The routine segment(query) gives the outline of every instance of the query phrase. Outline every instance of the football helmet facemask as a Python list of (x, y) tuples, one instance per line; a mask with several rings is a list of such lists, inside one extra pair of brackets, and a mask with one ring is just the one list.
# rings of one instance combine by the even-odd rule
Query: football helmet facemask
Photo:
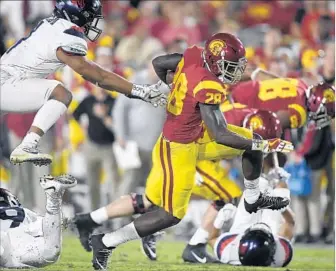
[(66, 0), (58, 0), (55, 7), (54, 11), (54, 15), (72, 22), (78, 26), (83, 28), (85, 36), (91, 41), (96, 41), (99, 37), (103, 31), (99, 27), (99, 22), (103, 19), (102, 12), (102, 6), (100, 0), (72, 0), (74, 1)]
[(317, 84), (309, 87), (306, 92), (307, 100), (308, 117), (310, 121), (314, 121), (317, 128), (320, 129), (325, 127), (329, 125), (331, 121), (335, 116), (335, 88), (330, 84), (323, 82)]
[(20, 207), (21, 205), (21, 204), (17, 198), (17, 197), (12, 194), (11, 192), (6, 189), (2, 188), (0, 188), (0, 208), (7, 207)]
[(207, 40), (202, 54), (205, 65), (209, 71), (217, 77), (223, 82), (229, 84), (234, 84), (240, 81), (245, 69), (247, 62), (245, 55), (245, 49), (242, 43), (238, 38), (233, 35), (226, 33), (217, 33)]

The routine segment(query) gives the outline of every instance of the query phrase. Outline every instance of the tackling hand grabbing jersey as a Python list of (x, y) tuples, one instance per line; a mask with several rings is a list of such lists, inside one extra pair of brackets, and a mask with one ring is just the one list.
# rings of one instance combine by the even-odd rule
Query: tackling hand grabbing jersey
[(92, 0), (78, 1), (75, 5), (69, 0), (61, 0), (56, 3), (53, 15), (39, 22), (33, 31), (27, 37), (23, 38), (10, 48), (1, 58), (1, 73), (0, 104), (1, 112), (31, 112), (38, 111), (30, 130), (21, 143), (12, 153), (10, 159), (14, 163), (20, 163), (29, 161), (39, 165), (51, 163), (52, 157), (48, 154), (41, 153), (36, 147), (41, 137), (58, 119), (66, 110), (72, 100), (72, 93), (65, 88), (61, 82), (47, 79), (52, 73), (66, 65), (89, 81), (111, 91), (116, 91), (133, 98), (138, 98), (157, 106), (166, 104), (166, 96), (159, 91), (158, 85), (140, 85), (134, 84), (112, 72), (106, 70), (85, 58), (88, 48), (86, 39), (96, 41), (102, 32), (97, 26), (102, 19), (102, 7), (99, 0)]
[(68, 175), (64, 175), (55, 178), (51, 176), (47, 176), (40, 178), (40, 186), (44, 189), (46, 196), (46, 212), (44, 216), (40, 216), (22, 206), (17, 198), (7, 190), (0, 187), (0, 267), (9, 268), (40, 268), (55, 263), (58, 259), (61, 251), (62, 243), (61, 231), (62, 225), (61, 211), (62, 199), (65, 190), (75, 186), (77, 182), (74, 177)]

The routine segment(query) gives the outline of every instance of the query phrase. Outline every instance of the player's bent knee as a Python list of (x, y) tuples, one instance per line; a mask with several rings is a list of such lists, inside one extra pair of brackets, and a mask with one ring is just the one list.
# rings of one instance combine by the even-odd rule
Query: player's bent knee
[(61, 252), (61, 247), (59, 245), (55, 245), (52, 247), (44, 250), (43, 257), (44, 260), (49, 263), (53, 263), (57, 262), (60, 256)]
[(65, 88), (62, 84), (59, 84), (52, 92), (49, 98), (50, 99), (54, 99), (59, 101), (66, 105), (67, 107), (69, 106), (71, 102), (73, 97), (71, 92)]
[(178, 224), (178, 223), (182, 220), (174, 216), (170, 213), (164, 210), (165, 209), (160, 209), (162, 210), (161, 215), (161, 222), (164, 228), (166, 228), (174, 226)]

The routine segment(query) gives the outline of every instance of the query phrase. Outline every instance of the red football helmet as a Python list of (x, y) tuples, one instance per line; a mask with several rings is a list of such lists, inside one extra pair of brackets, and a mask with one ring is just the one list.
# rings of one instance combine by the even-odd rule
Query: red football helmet
[(207, 40), (205, 46), (203, 53), (204, 62), (209, 71), (219, 78), (223, 83), (233, 84), (239, 82), (244, 72), (246, 65), (247, 61), (245, 57), (245, 49), (242, 43), (238, 38), (233, 35), (226, 33), (217, 33)]
[(256, 110), (252, 113), (248, 114), (245, 118), (243, 122), (244, 127), (252, 130), (259, 135), (264, 139), (267, 139), (280, 138), (282, 133), (282, 129), (280, 121), (275, 113), (271, 112), (272, 111), (260, 110)]
[(308, 114), (309, 120), (315, 122), (317, 128), (322, 128), (328, 126), (330, 123), (331, 119), (335, 117), (335, 88), (329, 84), (324, 82), (321, 82), (317, 84), (309, 87), (306, 92), (307, 96), (307, 104)]

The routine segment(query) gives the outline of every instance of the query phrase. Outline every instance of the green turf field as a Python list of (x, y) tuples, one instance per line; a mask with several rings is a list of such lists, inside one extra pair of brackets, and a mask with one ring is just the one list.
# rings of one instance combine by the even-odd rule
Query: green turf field
[[(221, 265), (204, 265), (184, 264), (181, 259), (180, 256), (184, 247), (184, 243), (167, 241), (161, 240), (158, 245), (158, 254), (159, 258), (157, 262), (150, 262), (145, 258), (140, 249), (140, 245), (139, 241), (135, 241), (120, 247), (113, 253), (109, 266), (109, 270), (118, 271), (148, 271), (146, 270), (154, 271), (173, 270), (186, 271), (193, 270), (197, 271), (204, 270), (208, 271), (229, 270), (252, 270), (292, 270), (334, 270), (334, 251), (330, 248), (314, 248), (297, 248), (294, 252), (294, 256), (293, 260), (288, 267), (280, 269), (268, 268), (236, 267)], [(64, 237), (63, 249), (60, 261), (44, 270), (70, 271), (75, 270), (91, 270), (91, 254), (86, 252), (81, 248), (78, 240), (73, 237)]]

